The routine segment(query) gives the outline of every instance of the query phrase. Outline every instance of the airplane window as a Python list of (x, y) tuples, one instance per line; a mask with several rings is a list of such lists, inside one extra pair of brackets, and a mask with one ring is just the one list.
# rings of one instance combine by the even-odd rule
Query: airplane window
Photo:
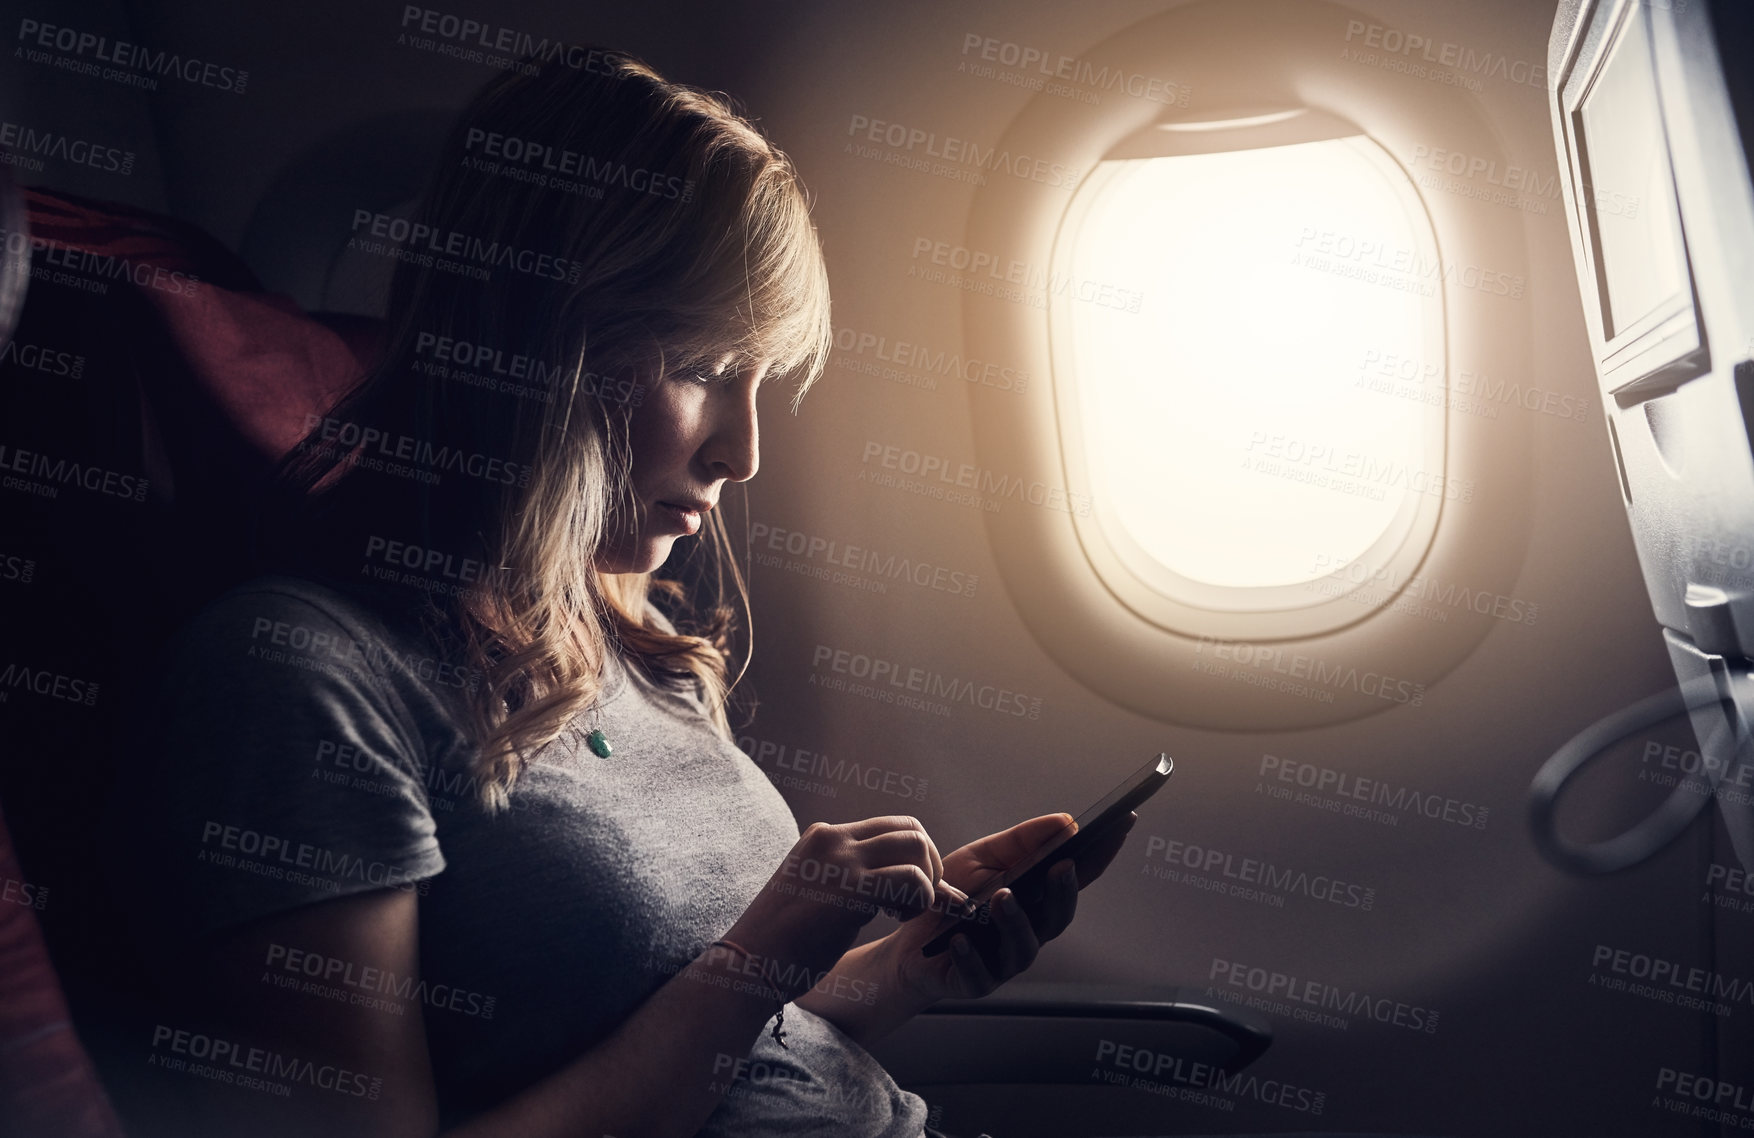
[[(1317, 605), (1327, 596), (1307, 585), (1343, 566), (1365, 561), (1374, 570), (1406, 556), (1410, 537), (1429, 543), (1429, 497), (1444, 494), (1442, 276), (1433, 229), (1411, 179), (1381, 146), (1361, 134), (1290, 144), (1101, 162), (1078, 193), (1057, 242), (1054, 269), (1072, 283), (1055, 302), (1056, 384), (1062, 427), (1075, 426), (1067, 449), (1089, 488), (1096, 531), (1130, 573), (1168, 598), (1210, 609), (1287, 609)], [(1140, 298), (1136, 312), (1100, 302), (1109, 286)]]

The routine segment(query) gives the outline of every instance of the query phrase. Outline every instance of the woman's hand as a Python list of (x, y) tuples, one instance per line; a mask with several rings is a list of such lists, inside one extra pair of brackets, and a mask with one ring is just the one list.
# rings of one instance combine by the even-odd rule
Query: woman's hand
[(814, 823), (805, 830), (775, 874), (725, 937), (758, 958), (747, 967), (771, 980), (788, 999), (806, 992), (837, 964), (863, 926), (881, 909), (906, 920), (942, 904), (939, 889), (947, 867), (918, 819), (904, 816), (883, 816), (840, 825)]
[[(927, 958), (921, 950), (942, 930), (943, 912), (930, 911), (909, 919), (890, 935), (849, 951), (833, 971), (844, 981), (862, 980), (861, 990), (877, 989), (878, 999), (868, 1007), (833, 997), (827, 981), (795, 1002), (834, 1023), (862, 1043), (873, 1042), (941, 998), (980, 998), (1032, 965), (1042, 945), (1066, 930), (1075, 915), (1078, 890), (1098, 877), (1114, 859), (1138, 815), (1132, 814), (1083, 854), (1054, 866), (1047, 874), (1047, 884), (1033, 923), (1007, 888), (996, 895), (991, 913), (998, 937), (994, 966), (989, 966), (963, 933), (951, 938), (951, 951)], [(1033, 818), (965, 845), (943, 858), (945, 881), (974, 895), (997, 875), (1075, 823), (1070, 815), (1062, 813)]]
[[(1048, 871), (1046, 887), (1034, 923), (1008, 888), (1000, 890), (993, 900), (991, 918), (999, 938), (991, 967), (964, 932), (952, 937), (950, 952), (927, 958), (921, 951), (942, 929), (942, 915), (934, 912), (909, 920), (888, 937), (899, 984), (917, 999), (930, 1003), (945, 998), (982, 997), (1033, 964), (1042, 944), (1060, 935), (1074, 919), (1079, 889), (1096, 879), (1114, 859), (1138, 815), (1131, 814), (1080, 857), (1060, 862)], [(1063, 813), (1034, 818), (961, 847), (944, 858), (944, 877), (952, 884), (973, 895), (1006, 869), (1075, 823), (1071, 816)]]

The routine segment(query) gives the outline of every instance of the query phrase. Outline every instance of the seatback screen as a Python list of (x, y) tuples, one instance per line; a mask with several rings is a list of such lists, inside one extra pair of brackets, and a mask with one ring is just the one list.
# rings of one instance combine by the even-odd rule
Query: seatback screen
[(1601, 289), (1605, 339), (1612, 341), (1687, 288), (1687, 266), (1645, 14), (1635, 5), (1579, 109), (1581, 150), (1586, 164), (1584, 194), (1596, 242), (1597, 273)]

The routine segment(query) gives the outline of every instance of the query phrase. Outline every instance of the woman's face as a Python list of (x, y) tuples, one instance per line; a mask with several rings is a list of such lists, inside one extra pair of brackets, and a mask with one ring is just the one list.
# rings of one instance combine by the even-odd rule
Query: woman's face
[(630, 431), (634, 508), (631, 514), (612, 513), (597, 561), (600, 570), (611, 573), (647, 573), (664, 564), (676, 539), (700, 532), (706, 512), (715, 507), (726, 482), (752, 479), (759, 465), (756, 392), (771, 363), (763, 360), (736, 370), (728, 357), (711, 373), (674, 373), (646, 386), (644, 397), (633, 412)]

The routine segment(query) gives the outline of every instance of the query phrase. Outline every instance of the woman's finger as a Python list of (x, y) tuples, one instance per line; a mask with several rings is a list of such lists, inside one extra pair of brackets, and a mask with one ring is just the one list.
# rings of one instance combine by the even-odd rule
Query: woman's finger
[(864, 865), (873, 868), (903, 864), (917, 865), (934, 884), (943, 878), (943, 863), (931, 838), (921, 829), (898, 829), (857, 841), (853, 845), (853, 851)]
[(907, 863), (868, 869), (856, 892), (849, 893), (849, 902), (864, 902), (892, 913), (904, 921), (928, 910), (934, 895), (933, 884), (919, 865)]
[(1077, 874), (1080, 886), (1087, 885), (1101, 875), (1118, 853), (1137, 818), (1137, 813), (1129, 813), (1127, 818), (1115, 824), (1095, 841), (1089, 849), (1075, 859), (1078, 869)]
[(1000, 938), (999, 951), (999, 971), (1002, 978), (1007, 979), (1024, 971), (1033, 963), (1040, 948), (1040, 942), (1021, 904), (1009, 889), (1004, 889), (996, 896), (993, 908), (993, 919), (998, 928)]
[(839, 827), (851, 838), (859, 840), (893, 830), (911, 828), (923, 828), (913, 816), (876, 816), (842, 824)]
[(989, 968), (967, 934), (959, 933), (951, 939), (950, 948), (952, 965), (958, 975), (963, 994), (969, 997), (979, 997), (988, 994), (998, 986), (999, 981), (993, 977)]
[(1037, 936), (1043, 944), (1060, 935), (1070, 925), (1075, 915), (1079, 887), (1077, 870), (1073, 860), (1064, 860), (1054, 866), (1048, 873), (1042, 902), (1039, 908), (1040, 918), (1033, 924)]
[(1059, 813), (1032, 818), (999, 832), (977, 839), (953, 852), (950, 859), (952, 873), (961, 885), (966, 877), (971, 879), (967, 887), (978, 887), (980, 879), (991, 875), (991, 871), (1001, 871), (1022, 860), (1039, 846), (1076, 825), (1070, 814)]
[(891, 831), (909, 829), (924, 831), (924, 825), (914, 816), (893, 815), (871, 817), (841, 824), (840, 828), (855, 840), (861, 840)]
[(944, 876), (943, 862), (922, 823), (914, 816), (878, 816), (842, 825), (839, 829), (856, 843), (893, 833), (916, 832), (926, 837), (932, 861), (929, 871), (935, 881)]

